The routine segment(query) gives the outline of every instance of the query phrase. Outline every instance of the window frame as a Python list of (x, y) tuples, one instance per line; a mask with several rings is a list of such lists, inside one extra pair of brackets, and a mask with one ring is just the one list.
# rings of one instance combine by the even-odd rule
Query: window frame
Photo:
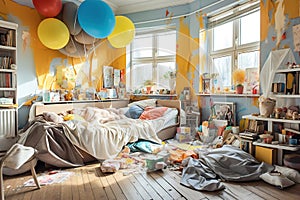
[[(228, 20), (216, 25), (212, 24), (215, 22), (213, 22), (209, 25), (210, 29), (206, 30), (208, 38), (208, 63), (207, 63), (209, 74), (214, 73), (214, 71), (213, 60), (217, 58), (222, 58), (221, 57), (230, 55), (232, 57), (231, 62), (231, 74), (232, 74), (234, 70), (238, 68), (238, 55), (241, 53), (246, 53), (248, 52), (259, 51), (260, 54), (260, 40), (258, 41), (253, 42), (245, 44), (241, 44), (241, 29), (240, 31), (241, 26), (240, 25), (241, 21), (240, 19), (245, 16), (247, 15), (244, 14), (250, 11), (249, 7), (253, 8), (256, 10), (255, 11), (248, 13), (251, 14), (256, 12), (260, 12), (259, 5), (258, 7), (257, 3), (253, 5), (246, 8), (244, 12), (238, 11), (239, 15), (232, 15), (234, 16), (232, 20), (229, 18)], [(213, 51), (214, 45), (213, 32), (213, 28), (226, 23), (232, 21), (233, 23), (233, 36), (232, 41), (233, 46), (232, 47), (219, 50)], [(222, 12), (222, 13), (214, 15), (214, 18), (220, 18), (220, 15), (224, 15), (226, 12)], [(225, 87), (229, 87), (233, 86), (232, 77), (230, 81), (232, 85), (224, 85)], [(227, 12), (231, 12), (237, 8), (233, 8), (235, 9), (231, 9)]]
[[(158, 36), (164, 33), (171, 32), (175, 33), (175, 34), (177, 38), (177, 32), (175, 28), (176, 27), (169, 27), (167, 28), (160, 28), (142, 29), (137, 31), (136, 36), (137, 37), (148, 34), (152, 34), (152, 57), (133, 58), (134, 46), (134, 40), (129, 46), (130, 53), (129, 59), (130, 59), (128, 63), (129, 64), (130, 72), (130, 77), (129, 84), (126, 84), (127, 89), (131, 90), (135, 89), (133, 85), (133, 70), (134, 65), (139, 64), (151, 64), (152, 62), (152, 81), (156, 83), (158, 82), (157, 71), (158, 65), (159, 63), (170, 62), (174, 62), (176, 68), (176, 49), (174, 55), (164, 56), (158, 56)], [(176, 39), (175, 42), (176, 44)], [(169, 88), (164, 88), (167, 89)]]

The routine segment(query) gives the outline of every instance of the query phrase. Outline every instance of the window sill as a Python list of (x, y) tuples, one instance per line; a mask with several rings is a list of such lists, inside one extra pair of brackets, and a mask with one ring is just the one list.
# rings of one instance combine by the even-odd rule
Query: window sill
[(54, 102), (46, 101), (42, 101), (42, 103), (46, 105), (47, 104), (62, 104), (77, 103), (88, 103), (101, 102), (105, 102), (120, 101), (129, 101), (129, 99), (121, 99), (115, 98), (113, 99), (108, 99), (96, 100), (98, 99), (92, 100), (80, 100), (64, 101), (58, 101)]
[(159, 97), (177, 97), (177, 94), (131, 94), (131, 96), (143, 96), (154, 97), (158, 96)]
[(247, 94), (248, 93), (243, 94), (227, 93), (215, 94), (199, 93), (195, 95), (200, 96), (217, 96), (224, 97), (222, 96), (235, 97), (250, 97), (257, 98), (261, 95), (259, 94), (249, 94), (251, 93)]

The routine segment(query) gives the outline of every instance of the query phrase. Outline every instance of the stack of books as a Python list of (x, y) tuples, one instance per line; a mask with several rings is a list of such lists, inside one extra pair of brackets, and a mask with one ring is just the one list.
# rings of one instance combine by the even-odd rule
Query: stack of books
[(245, 140), (249, 140), (253, 141), (258, 139), (258, 134), (257, 133), (247, 132), (243, 132), (239, 133), (240, 138)]

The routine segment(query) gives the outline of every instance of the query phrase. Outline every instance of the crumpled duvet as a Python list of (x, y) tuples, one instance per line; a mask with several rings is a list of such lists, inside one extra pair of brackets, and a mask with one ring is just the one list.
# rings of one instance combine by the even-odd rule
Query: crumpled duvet
[(188, 158), (183, 161), (184, 168), (182, 175), (181, 184), (194, 189), (204, 191), (214, 191), (226, 188), (219, 179), (230, 181), (249, 181), (260, 180), (259, 176), (264, 173), (271, 172), (274, 168), (273, 166), (263, 162), (261, 163), (256, 160), (253, 156), (236, 147), (228, 145), (226, 145), (221, 148), (213, 149), (209, 151), (199, 151), (199, 159)]
[(83, 158), (78, 148), (99, 160), (103, 160), (116, 157), (125, 145), (130, 142), (134, 142), (140, 139), (148, 140), (157, 143), (161, 143), (161, 141), (156, 134), (164, 125), (166, 118), (160, 118), (153, 120), (144, 120), (127, 118), (116, 120), (109, 120), (105, 123), (101, 123), (98, 116), (89, 122), (84, 120), (72, 120), (57, 124), (52, 122), (46, 121), (42, 116), (38, 116), (23, 128), (19, 133), (19, 138), (18, 143), (35, 148), (38, 152), (36, 157), (40, 160), (48, 164), (59, 167), (70, 167), (83, 165)]

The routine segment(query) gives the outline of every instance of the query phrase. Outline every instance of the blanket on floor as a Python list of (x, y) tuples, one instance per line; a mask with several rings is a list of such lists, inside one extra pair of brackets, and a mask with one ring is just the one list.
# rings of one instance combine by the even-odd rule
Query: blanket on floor
[(208, 191), (213, 191), (218, 190), (226, 188), (221, 182), (220, 179), (228, 181), (249, 181), (260, 180), (259, 176), (264, 173), (272, 171), (275, 167), (263, 162), (259, 162), (251, 155), (236, 147), (228, 145), (226, 145), (221, 148), (204, 151), (199, 151), (199, 159), (188, 158), (182, 162), (184, 166), (181, 183), (186, 186), (197, 190)]

